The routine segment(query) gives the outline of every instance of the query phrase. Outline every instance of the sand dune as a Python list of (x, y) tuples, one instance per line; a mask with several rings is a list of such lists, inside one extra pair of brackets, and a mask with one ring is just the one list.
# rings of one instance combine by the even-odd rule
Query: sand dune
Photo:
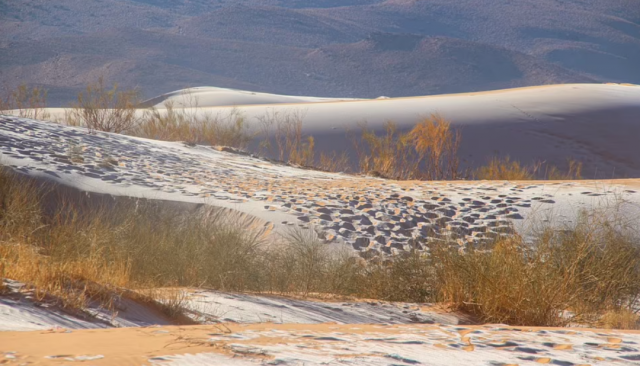
[[(273, 227), (279, 231), (296, 227), (315, 230), (321, 239), (337, 246), (347, 245), (365, 258), (380, 257), (427, 246), (432, 241), (454, 236), (461, 242), (483, 244), (504, 233), (518, 231), (527, 235), (527, 224), (546, 215), (557, 216), (557, 223), (571, 223), (582, 208), (616, 208), (628, 218), (640, 217), (640, 195), (635, 188), (628, 187), (629, 181), (617, 182), (580, 181), (570, 182), (399, 182), (369, 177), (330, 173), (297, 168), (244, 154), (222, 151), (206, 146), (188, 146), (182, 143), (157, 141), (105, 133), (88, 134), (85, 129), (11, 117), (0, 117), (0, 150), (3, 164), (11, 167), (17, 172), (39, 179), (47, 179), (79, 191), (104, 195), (143, 198), (186, 207), (217, 207), (236, 212), (251, 225), (257, 225), (270, 232)], [(68, 158), (71, 145), (82, 147), (83, 162), (79, 163)], [(306, 104), (310, 106), (356, 105), (363, 102)]]
[[(580, 209), (610, 209), (630, 220), (640, 217), (640, 180), (537, 182), (441, 182), (395, 181), (302, 169), (242, 153), (100, 132), (89, 134), (86, 129), (9, 116), (0, 116), (0, 163), (23, 175), (57, 183), (59, 187), (102, 198), (146, 198), (175, 209), (220, 208), (252, 225), (276, 232), (294, 227), (315, 231), (320, 239), (335, 248), (350, 247), (355, 255), (374, 260), (416, 249), (424, 251), (432, 241), (455, 238), (451, 245), (481, 245), (505, 233), (527, 234), (531, 223), (551, 217), (560, 224), (574, 222)], [(395, 304), (380, 302), (325, 302), (191, 290), (186, 311), (193, 320), (208, 325), (175, 327), (168, 320), (136, 303), (127, 303), (115, 317), (89, 305), (89, 319), (36, 303), (25, 293), (14, 290), (0, 301), (0, 363), (59, 364), (63, 362), (90, 362), (97, 365), (256, 365), (261, 364), (294, 365), (349, 364), (354, 365), (425, 364), (506, 365), (530, 363), (549, 363), (558, 365), (619, 364), (640, 360), (638, 333), (584, 329), (511, 328), (499, 325), (463, 326), (454, 314), (442, 314), (423, 304)], [(411, 128), (419, 116), (439, 112), (463, 130), (464, 150), (479, 155), (497, 148), (517, 158), (532, 156), (559, 160), (577, 154), (597, 167), (623, 167), (632, 175), (640, 170), (639, 145), (640, 87), (618, 85), (565, 85), (456, 95), (372, 100), (335, 101), (300, 98), (295, 102), (284, 97), (211, 89), (202, 90), (203, 103), (209, 105), (187, 113), (225, 113), (239, 107), (251, 124), (266, 113), (304, 113), (304, 133), (315, 136), (320, 149), (333, 149), (345, 144), (344, 132), (365, 118), (371, 127), (380, 130), (387, 119), (394, 119), (403, 128)], [(266, 103), (232, 107), (219, 104), (257, 102)], [(82, 159), (70, 158), (73, 145)], [(185, 92), (178, 92), (166, 98), (183, 98)], [(126, 326), (122, 329), (86, 329)]]
[(262, 105), (267, 104), (301, 103), (324, 102), (332, 102), (350, 100), (358, 100), (350, 98), (324, 98), (297, 96), (292, 96), (255, 92), (232, 89), (212, 87), (197, 87), (180, 90), (162, 95), (148, 100), (142, 103), (141, 107), (145, 108), (152, 107), (161, 108), (165, 107), (165, 103), (172, 103), (173, 106), (178, 108), (193, 107), (210, 107), (251, 105), (258, 104)]
[[(531, 164), (542, 161), (560, 168), (566, 168), (568, 157), (584, 163), (584, 177), (592, 179), (625, 178), (640, 178), (639, 141), (640, 130), (640, 87), (631, 85), (607, 84), (566, 84), (447, 95), (365, 100), (335, 100), (320, 98), (283, 96), (213, 88), (196, 89), (192, 95), (197, 97), (199, 109), (186, 108), (185, 113), (193, 113), (226, 116), (234, 110), (239, 111), (257, 134), (262, 125), (259, 118), (269, 115), (299, 114), (303, 121), (303, 134), (315, 137), (316, 152), (346, 151), (353, 157), (355, 153), (346, 131), (359, 131), (359, 124), (366, 123), (368, 127), (380, 132), (387, 121), (393, 121), (403, 130), (410, 129), (422, 118), (435, 114), (441, 115), (462, 131), (460, 151), (463, 168), (473, 168), (486, 164), (488, 159), (494, 156), (508, 156), (525, 164)], [(157, 105), (164, 99), (188, 103), (188, 93), (179, 91), (150, 100)], [(64, 109), (49, 109), (55, 119), (63, 119)], [(258, 143), (251, 146), (252, 151), (258, 150)]]

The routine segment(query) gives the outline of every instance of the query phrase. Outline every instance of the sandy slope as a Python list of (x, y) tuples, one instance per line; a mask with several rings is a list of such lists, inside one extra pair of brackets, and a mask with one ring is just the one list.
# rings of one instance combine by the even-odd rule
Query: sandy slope
[(244, 325), (226, 324), (214, 326), (168, 327), (159, 328), (65, 331), (55, 331), (32, 333), (0, 333), (0, 355), (13, 364), (28, 362), (46, 365), (55, 365), (81, 361), (96, 365), (291, 365), (434, 365), (528, 365), (545, 364), (578, 366), (634, 364), (640, 357), (640, 335), (636, 332), (607, 331), (583, 329), (514, 328), (492, 325), (469, 327), (438, 325), (340, 325), (329, 323), (314, 325), (278, 325), (270, 324)]
[[(561, 168), (566, 168), (568, 157), (584, 163), (584, 177), (593, 179), (614, 178), (640, 178), (640, 162), (637, 158), (640, 144), (640, 86), (609, 84), (566, 84), (460, 94), (370, 100), (330, 101), (315, 99), (310, 104), (308, 97), (292, 97), (213, 89), (195, 93), (199, 96), (199, 109), (186, 108), (185, 112), (227, 117), (234, 110), (240, 111), (254, 131), (260, 131), (262, 124), (259, 119), (268, 115), (298, 114), (303, 119), (303, 133), (314, 137), (318, 156), (321, 152), (346, 151), (353, 157), (355, 153), (346, 131), (359, 131), (359, 124), (366, 122), (368, 127), (381, 132), (386, 121), (394, 121), (402, 129), (410, 129), (422, 118), (435, 114), (443, 116), (462, 132), (462, 143), (460, 149), (463, 167), (476, 167), (485, 164), (491, 156), (508, 156), (527, 164), (543, 161)], [(63, 120), (64, 109), (51, 109), (52, 118)], [(169, 97), (176, 101), (185, 99), (179, 91)], [(257, 150), (257, 143), (251, 148)]]
[[(629, 182), (484, 182), (397, 182), (374, 178), (322, 172), (296, 168), (243, 154), (221, 151), (205, 146), (190, 147), (180, 143), (162, 142), (104, 133), (88, 134), (85, 130), (19, 118), (0, 117), (0, 150), (2, 162), (20, 173), (57, 182), (78, 191), (108, 195), (152, 199), (191, 209), (199, 207), (217, 207), (241, 214), (247, 225), (266, 229), (277, 228), (279, 232), (295, 227), (315, 230), (320, 238), (339, 247), (345, 244), (367, 258), (382, 256), (426, 246), (430, 242), (452, 239), (462, 245), (466, 243), (480, 244), (491, 240), (497, 236), (517, 230), (526, 235), (536, 220), (551, 219), (559, 224), (574, 222), (580, 209), (608, 209), (632, 222), (640, 217), (640, 194), (637, 189), (624, 186)], [(82, 162), (72, 161), (70, 150), (74, 147), (81, 150)]]
[(238, 106), (260, 104), (305, 103), (356, 100), (348, 98), (325, 98), (298, 96), (281, 95), (248, 91), (232, 89), (212, 87), (195, 87), (176, 91), (152, 98), (142, 103), (140, 107), (149, 107), (164, 108), (166, 103), (171, 103), (175, 107), (181, 108), (190, 107), (208, 107), (231, 106)]
[[(324, 241), (336, 246), (347, 245), (365, 258), (380, 257), (422, 247), (430, 241), (456, 237), (457, 244), (481, 243), (505, 232), (527, 233), (529, 223), (555, 215), (561, 224), (573, 222), (580, 208), (609, 208), (634, 224), (640, 217), (639, 180), (546, 182), (400, 182), (299, 169), (244, 154), (103, 133), (88, 134), (86, 130), (20, 118), (0, 117), (0, 163), (31, 177), (53, 181), (78, 193), (103, 196), (148, 198), (164, 202), (168, 206), (221, 207), (248, 220), (248, 224), (283, 229), (295, 226), (315, 230)], [(458, 319), (415, 304), (323, 302), (216, 293), (196, 289), (188, 300), (192, 318), (209, 323), (219, 319), (241, 323), (185, 327), (138, 327), (166, 321), (132, 305), (114, 320), (81, 319), (34, 303), (21, 293), (0, 298), (0, 330), (39, 330), (35, 332), (0, 332), (0, 363), (64, 364), (68, 361), (99, 365), (258, 365), (503, 365), (547, 363), (564, 366), (624, 364), (640, 360), (640, 336), (636, 333), (456, 325)], [(590, 86), (567, 85), (472, 94), (385, 100), (243, 106), (246, 115), (302, 105), (307, 109), (306, 130), (326, 143), (339, 144), (337, 131), (355, 122), (355, 116), (371, 116), (370, 125), (379, 129), (386, 116), (396, 116), (401, 126), (412, 126), (413, 115), (444, 109), (460, 117), (452, 121), (466, 130), (477, 126), (469, 149), (495, 148), (506, 133), (516, 153), (529, 147), (537, 154), (553, 153), (557, 159), (580, 151), (595, 162), (631, 168), (640, 166), (637, 122), (640, 88), (614, 85)], [(79, 329), (121, 325), (138, 328), (95, 330)], [(610, 116), (605, 127), (592, 116)], [(561, 146), (564, 137), (580, 143)], [(81, 154), (83, 162), (73, 161), (72, 154)], [(211, 107), (202, 110), (223, 111), (228, 107)], [(555, 131), (552, 138), (542, 133), (547, 129)]]

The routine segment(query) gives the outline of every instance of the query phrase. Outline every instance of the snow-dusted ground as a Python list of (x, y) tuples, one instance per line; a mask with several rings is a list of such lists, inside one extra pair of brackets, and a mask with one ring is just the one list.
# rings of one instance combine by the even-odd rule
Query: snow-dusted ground
[(462, 365), (523, 365), (548, 364), (566, 366), (636, 364), (640, 359), (640, 334), (615, 334), (586, 331), (532, 329), (489, 326), (470, 328), (451, 326), (403, 326), (394, 328), (375, 326), (366, 329), (356, 326), (352, 326), (316, 331), (276, 329), (256, 331), (250, 330), (224, 334), (212, 334), (209, 342), (224, 342), (234, 354), (233, 358), (214, 353), (186, 354), (176, 356), (154, 357), (154, 364), (165, 365), (320, 365), (372, 365), (376, 366), (419, 365), (441, 366)]
[(550, 364), (559, 366), (598, 365), (634, 365), (640, 360), (640, 333), (631, 332), (578, 329), (559, 329), (519, 327), (514, 328), (498, 325), (470, 326), (412, 324), (408, 325), (326, 324), (262, 324), (244, 325), (222, 324), (214, 326), (162, 327), (92, 331), (81, 330), (71, 331), (0, 333), (0, 357), (12, 364), (33, 364), (58, 365), (67, 362), (90, 361), (89, 364), (112, 365), (162, 365), (183, 366), (206, 365), (277, 365), (296, 366), (331, 365), (394, 366), (421, 365), (440, 366), (463, 365), (493, 366)]
[(142, 106), (146, 107), (165, 108), (168, 102), (177, 108), (183, 108), (224, 106), (261, 105), (269, 104), (329, 102), (355, 100), (359, 99), (345, 98), (324, 98), (301, 96), (292, 96), (248, 91), (233, 89), (213, 87), (195, 87), (171, 92), (148, 100), (142, 103)]
[(30, 331), (62, 328), (67, 329), (84, 329), (122, 327), (140, 327), (152, 325), (170, 325), (172, 322), (152, 308), (128, 299), (121, 299), (115, 312), (91, 304), (81, 312), (76, 311), (72, 312), (65, 311), (56, 306), (52, 299), (46, 299), (38, 302), (31, 291), (26, 290), (23, 284), (9, 280), (4, 280), (9, 292), (0, 296), (0, 331)]
[[(452, 239), (452, 245), (479, 244), (501, 234), (517, 231), (526, 235), (538, 221), (548, 220), (558, 224), (575, 222), (579, 209), (607, 209), (632, 223), (640, 218), (640, 181), (510, 182), (401, 182), (300, 169), (240, 153), (103, 133), (88, 134), (86, 130), (0, 115), (0, 163), (28, 176), (54, 181), (82, 192), (162, 200), (176, 204), (204, 204), (238, 212), (255, 225), (283, 230), (293, 226), (315, 230), (328, 245), (346, 245), (365, 258), (382, 257), (415, 248), (426, 250), (428, 242)], [(69, 314), (49, 305), (36, 302), (11, 282), (12, 293), (0, 297), (0, 331), (62, 328), (52, 332), (20, 333), (0, 332), (0, 362), (58, 364), (65, 361), (90, 361), (100, 364), (215, 365), (531, 365), (545, 363), (563, 366), (592, 365), (615, 365), (640, 362), (640, 334), (619, 332), (460, 326), (458, 317), (439, 313), (419, 304), (393, 304), (377, 302), (327, 302), (192, 290), (188, 302), (192, 317), (209, 325), (184, 328), (139, 328), (170, 323), (140, 304), (124, 301), (115, 315), (90, 306), (85, 314)], [(468, 126), (484, 124), (484, 132), (476, 136), (479, 151), (497, 147), (559, 158), (579, 153), (595, 166), (605, 164), (640, 173), (638, 120), (631, 119), (640, 104), (640, 87), (606, 86), (564, 86), (425, 98), (406, 98), (395, 100), (307, 103), (308, 115), (316, 120), (306, 132), (320, 132), (321, 139), (352, 122), (357, 113), (379, 127), (389, 116), (408, 127), (419, 113), (445, 110), (458, 117), (453, 121)], [(138, 328), (97, 331), (82, 330), (116, 326)], [(266, 107), (256, 105), (244, 113), (263, 113)], [(327, 115), (347, 117), (327, 124)]]
[[(393, 120), (401, 131), (412, 128), (422, 119), (436, 113), (448, 120), (463, 133), (459, 151), (463, 167), (473, 168), (486, 164), (488, 159), (496, 155), (510, 157), (527, 165), (542, 161), (562, 168), (566, 167), (568, 156), (584, 163), (584, 177), (595, 179), (606, 179), (614, 177), (640, 178), (640, 163), (637, 159), (640, 131), (640, 86), (593, 84), (564, 84), (470, 93), (368, 100), (328, 101), (305, 97), (291, 97), (267, 95), (266, 99), (258, 93), (211, 88), (205, 88), (201, 93), (196, 90), (199, 108), (185, 108), (184, 113), (225, 117), (239, 112), (244, 118), (244, 122), (257, 132), (262, 131), (265, 117), (296, 115), (303, 119), (302, 134), (314, 136), (316, 153), (342, 151), (354, 157), (355, 151), (346, 131), (359, 131), (359, 123), (366, 122), (368, 128), (383, 133), (385, 123)], [(175, 103), (189, 105), (190, 96), (184, 91), (176, 91), (170, 97)], [(53, 119), (64, 120), (64, 109), (49, 109)], [(257, 143), (251, 148), (257, 151)]]
[[(203, 290), (183, 290), (189, 293), (188, 300), (184, 305), (187, 315), (197, 323), (206, 324), (233, 323), (251, 324), (260, 323), (289, 324), (314, 324), (332, 322), (343, 324), (459, 324), (460, 318), (455, 315), (436, 311), (426, 304), (394, 303), (375, 301), (349, 301), (335, 302), (304, 300), (284, 297), (226, 293)], [(28, 291), (20, 290), (21, 284), (6, 280), (13, 292), (0, 297), (0, 331), (28, 331), (64, 328), (69, 330), (121, 327), (143, 327), (155, 325), (170, 325), (173, 323), (153, 308), (128, 299), (121, 299), (117, 306), (115, 313), (91, 305), (82, 312), (66, 312), (47, 301), (36, 301)]]
[(430, 324), (434, 323), (451, 324), (458, 324), (460, 320), (456, 316), (434, 311), (425, 304), (393, 303), (378, 301), (360, 301), (356, 302), (348, 301), (337, 302), (315, 301), (273, 296), (262, 296), (247, 294), (235, 294), (209, 291), (205, 290), (195, 290), (190, 293), (186, 308), (191, 310), (190, 316), (198, 322), (209, 323), (231, 322), (236, 323), (263, 323), (267, 322), (277, 324), (309, 324), (333, 322), (341, 324), (406, 324), (415, 323)]
[(640, 217), (640, 193), (628, 185), (597, 181), (555, 182), (402, 182), (300, 169), (239, 153), (226, 152), (203, 146), (190, 147), (180, 143), (163, 142), (105, 133), (88, 134), (86, 130), (13, 117), (0, 117), (0, 161), (18, 172), (35, 177), (45, 178), (87, 192), (208, 205), (229, 209), (258, 220), (254, 224), (281, 230), (298, 227), (315, 230), (324, 241), (330, 244), (347, 245), (366, 258), (388, 255), (416, 248), (425, 250), (429, 243), (446, 240), (461, 246), (467, 243), (480, 244), (516, 230), (526, 234), (534, 222), (551, 218), (555, 224), (570, 224), (575, 221), (580, 209), (608, 208), (632, 222)]

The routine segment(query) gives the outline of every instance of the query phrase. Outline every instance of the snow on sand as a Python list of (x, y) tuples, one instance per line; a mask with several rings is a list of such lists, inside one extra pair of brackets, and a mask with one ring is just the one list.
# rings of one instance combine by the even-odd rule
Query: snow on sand
[[(345, 131), (357, 131), (360, 123), (366, 122), (369, 129), (382, 131), (386, 122), (394, 121), (401, 130), (411, 129), (420, 119), (438, 113), (462, 131), (460, 154), (465, 168), (484, 165), (491, 156), (507, 156), (527, 164), (541, 161), (560, 167), (566, 166), (568, 156), (584, 163), (584, 177), (595, 179), (606, 179), (614, 177), (640, 177), (640, 163), (637, 158), (640, 132), (640, 86), (605, 84), (563, 84), (472, 93), (366, 100), (331, 100), (322, 98), (294, 97), (215, 88), (199, 88), (178, 91), (152, 99), (160, 109), (163, 100), (171, 100), (178, 106), (191, 104), (190, 100), (196, 99), (199, 108), (185, 108), (185, 113), (207, 114), (217, 116), (228, 116), (234, 111), (242, 114), (246, 122), (257, 132), (262, 128), (261, 117), (278, 115), (297, 114), (303, 117), (303, 134), (314, 136), (316, 153), (346, 150), (353, 157), (354, 151)], [(54, 118), (63, 119), (64, 109), (49, 109)], [(257, 150), (257, 144), (251, 148)]]

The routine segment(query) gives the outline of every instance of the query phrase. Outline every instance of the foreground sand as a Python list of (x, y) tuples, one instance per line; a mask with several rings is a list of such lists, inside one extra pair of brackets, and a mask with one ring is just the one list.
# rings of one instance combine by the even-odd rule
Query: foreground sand
[(491, 325), (467, 327), (435, 325), (345, 325), (332, 324), (302, 325), (279, 325), (266, 323), (249, 325), (223, 324), (204, 326), (132, 328), (100, 330), (82, 330), (72, 331), (61, 329), (40, 332), (0, 333), (0, 362), (12, 364), (56, 365), (81, 363), (95, 365), (330, 365), (521, 365), (549, 364), (565, 366), (633, 364), (640, 359), (640, 334), (636, 332), (606, 331), (589, 329), (553, 329)]

